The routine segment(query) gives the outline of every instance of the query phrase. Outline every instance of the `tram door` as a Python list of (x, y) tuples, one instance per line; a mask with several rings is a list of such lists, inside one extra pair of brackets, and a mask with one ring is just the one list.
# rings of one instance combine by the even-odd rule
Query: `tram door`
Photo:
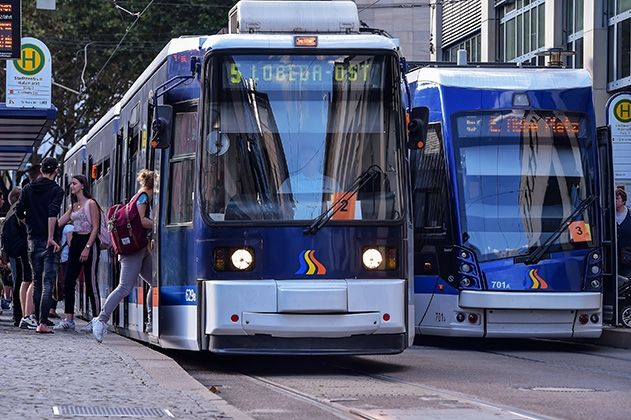
[(597, 129), (597, 134), (600, 174), (600, 193), (601, 207), (603, 211), (602, 217), (603, 241), (603, 321), (614, 325), (618, 325), (618, 300), (617, 267), (615, 208), (614, 180), (611, 142), (609, 127), (602, 127)]
[[(112, 183), (113, 187), (112, 192), (112, 204), (120, 203), (123, 199), (123, 192), (122, 192), (124, 172), (123, 171), (123, 149), (124, 145), (123, 138), (123, 128), (121, 128), (116, 135), (115, 145), (113, 153), (113, 178)], [(120, 277), (120, 265), (117, 258), (113, 257), (111, 261), (111, 265), (112, 281), (109, 292), (113, 291), (118, 286)], [(112, 324), (118, 326), (122, 326), (120, 310), (115, 310), (112, 315)]]
[(150, 296), (150, 299), (146, 299), (143, 312), (145, 319), (145, 327), (144, 331), (149, 334), (150, 341), (157, 340), (158, 332), (159, 308), (158, 304), (159, 294), (159, 261), (160, 215), (161, 202), (160, 189), (161, 178), (160, 173), (162, 151), (158, 150), (152, 148), (150, 140), (152, 136), (151, 124), (153, 117), (154, 106), (149, 103), (146, 121), (146, 129), (143, 130), (143, 135), (149, 139), (142, 142), (147, 144), (147, 168), (155, 172), (153, 196), (151, 214), (154, 221), (154, 228), (150, 245), (150, 249), (152, 254), (152, 274), (150, 287), (145, 281), (143, 284), (145, 291), (145, 296)]
[[(125, 162), (126, 167), (125, 188), (123, 195), (123, 201), (127, 202), (133, 197), (138, 188), (136, 177), (139, 170), (145, 167), (143, 163), (141, 136), (140, 128), (138, 123), (137, 112), (132, 111), (132, 117), (127, 129), (127, 152)], [(142, 288), (138, 287), (129, 296), (124, 299), (123, 312), (123, 327), (133, 331), (143, 331), (143, 311), (137, 308), (144, 302), (145, 295)], [(134, 109), (138, 108), (138, 104)]]

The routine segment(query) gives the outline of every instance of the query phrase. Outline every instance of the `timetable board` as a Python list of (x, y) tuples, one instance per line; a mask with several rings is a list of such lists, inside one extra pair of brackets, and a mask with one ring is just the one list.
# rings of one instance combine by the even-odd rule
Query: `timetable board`
[(0, 59), (9, 59), (20, 58), (21, 36), (21, 0), (0, 0)]

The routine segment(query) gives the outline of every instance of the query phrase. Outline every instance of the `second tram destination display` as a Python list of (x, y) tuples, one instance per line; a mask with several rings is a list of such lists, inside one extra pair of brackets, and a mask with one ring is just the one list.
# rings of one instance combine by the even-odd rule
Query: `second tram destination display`
[(20, 0), (5, 0), (0, 2), (0, 59), (11, 59), (20, 58), (21, 34), (21, 13)]
[(513, 137), (531, 133), (535, 133), (540, 136), (571, 135), (579, 135), (586, 130), (584, 118), (572, 114), (544, 112), (540, 111), (527, 113), (522, 111), (509, 111), (501, 113), (479, 113), (462, 116), (457, 118), (458, 130), (458, 135), (464, 138), (486, 136), (494, 136)]

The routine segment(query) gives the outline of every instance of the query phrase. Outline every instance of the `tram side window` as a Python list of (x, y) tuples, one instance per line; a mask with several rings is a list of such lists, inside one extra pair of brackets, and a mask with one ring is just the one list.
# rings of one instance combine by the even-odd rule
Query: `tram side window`
[(442, 238), (447, 234), (447, 211), (449, 207), (449, 196), (447, 188), (447, 182), (441, 130), (439, 124), (429, 125), (426, 144), (422, 150), (413, 151), (411, 155), (412, 180), (413, 190), (414, 221), (415, 231), (422, 236), (428, 236)]
[(107, 206), (111, 203), (109, 186), (110, 178), (110, 159), (108, 158), (93, 166), (91, 175), (93, 184), (92, 189), (92, 193), (94, 197), (101, 206)]
[(140, 134), (137, 134), (130, 137), (129, 140), (128, 153), (129, 159), (127, 163), (128, 165), (129, 171), (127, 176), (129, 189), (128, 190), (128, 199), (130, 199), (135, 193), (137, 189), (136, 179), (136, 175), (140, 169), (138, 159)]
[(183, 112), (175, 114), (174, 136), (172, 147), (172, 155), (170, 159), (170, 177), (168, 223), (173, 224), (191, 223), (193, 219), (194, 179), (195, 156), (197, 147), (197, 122), (198, 117), (196, 112)]

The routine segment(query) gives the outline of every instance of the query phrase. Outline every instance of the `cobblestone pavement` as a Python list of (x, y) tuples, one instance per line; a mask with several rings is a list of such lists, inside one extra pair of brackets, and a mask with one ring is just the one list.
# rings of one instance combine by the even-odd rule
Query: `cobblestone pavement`
[[(0, 317), (0, 352), (2, 364), (0, 380), (0, 419), (45, 419), (82, 418), (87, 416), (64, 416), (54, 414), (53, 407), (93, 407), (98, 410), (123, 409), (165, 409), (177, 419), (249, 418), (195, 380), (170, 358), (138, 343), (113, 334), (107, 334), (103, 344), (98, 344), (90, 334), (75, 332), (59, 332), (41, 335), (29, 330), (22, 330), (13, 326), (10, 311), (6, 310)], [(159, 413), (166, 419), (170, 418), (166, 412)], [(86, 324), (78, 320), (77, 329)]]

